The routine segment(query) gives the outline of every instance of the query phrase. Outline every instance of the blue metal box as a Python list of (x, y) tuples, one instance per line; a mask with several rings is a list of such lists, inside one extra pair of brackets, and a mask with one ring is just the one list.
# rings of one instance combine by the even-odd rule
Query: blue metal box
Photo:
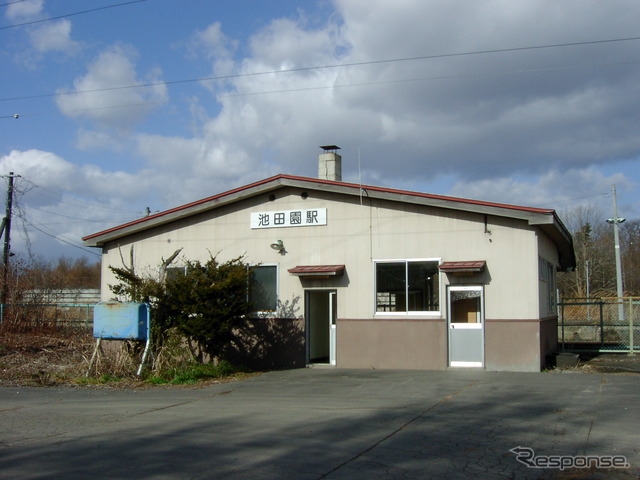
[(94, 310), (93, 332), (94, 338), (113, 339), (128, 339), (147, 340), (148, 336), (149, 318), (147, 304), (139, 303), (102, 302), (95, 305)]

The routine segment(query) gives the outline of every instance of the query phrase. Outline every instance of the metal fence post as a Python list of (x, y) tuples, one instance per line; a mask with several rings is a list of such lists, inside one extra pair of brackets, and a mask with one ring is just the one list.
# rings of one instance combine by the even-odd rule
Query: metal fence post
[(629, 300), (629, 354), (632, 355), (634, 354), (634, 328), (633, 305), (633, 298), (630, 297)]
[(600, 324), (601, 344), (601, 349), (604, 349), (604, 302), (601, 301), (599, 304), (600, 308)]
[(560, 310), (561, 308), (561, 351), (565, 351), (565, 319), (564, 310), (565, 306), (566, 305), (562, 304)]

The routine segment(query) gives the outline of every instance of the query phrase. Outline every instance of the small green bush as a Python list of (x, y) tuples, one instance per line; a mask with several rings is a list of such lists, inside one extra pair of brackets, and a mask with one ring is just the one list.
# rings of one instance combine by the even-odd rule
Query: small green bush
[(156, 375), (153, 375), (146, 379), (146, 382), (153, 385), (161, 385), (169, 383), (166, 379)]
[(237, 367), (226, 361), (222, 361), (217, 364), (210, 363), (208, 364), (203, 364), (195, 362), (176, 368), (172, 368), (162, 372), (158, 372), (146, 379), (147, 383), (158, 385), (163, 384), (194, 384), (202, 380), (221, 378), (228, 377), (238, 373), (248, 373), (246, 369)]

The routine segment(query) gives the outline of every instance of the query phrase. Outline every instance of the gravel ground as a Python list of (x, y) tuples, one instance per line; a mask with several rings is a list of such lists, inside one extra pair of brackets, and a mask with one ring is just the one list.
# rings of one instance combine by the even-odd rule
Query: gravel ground
[(586, 373), (630, 374), (640, 374), (640, 354), (630, 355), (626, 353), (608, 353), (604, 354), (584, 356), (581, 361), (577, 369)]

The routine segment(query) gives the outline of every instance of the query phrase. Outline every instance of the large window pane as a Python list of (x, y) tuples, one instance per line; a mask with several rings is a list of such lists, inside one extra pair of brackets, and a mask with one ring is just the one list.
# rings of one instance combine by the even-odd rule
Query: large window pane
[(406, 311), (406, 263), (380, 263), (376, 265), (376, 311), (381, 312), (402, 312)]
[(275, 311), (277, 307), (277, 266), (257, 266), (252, 268), (249, 283), (249, 301), (254, 311)]
[(409, 297), (408, 311), (439, 311), (439, 289), (438, 262), (432, 262), (408, 262), (408, 299)]
[(439, 311), (439, 278), (438, 261), (403, 261), (401, 262), (382, 262), (376, 264), (376, 312), (424, 312)]

